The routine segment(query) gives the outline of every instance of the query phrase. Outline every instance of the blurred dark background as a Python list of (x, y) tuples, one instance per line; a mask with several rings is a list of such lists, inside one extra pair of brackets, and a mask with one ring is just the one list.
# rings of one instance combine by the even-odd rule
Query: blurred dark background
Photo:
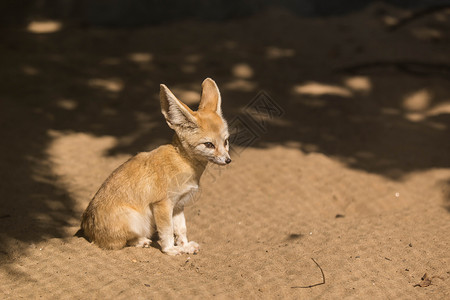
[(300, 16), (313, 17), (336, 15), (347, 13), (361, 9), (373, 2), (382, 2), (406, 8), (422, 8), (450, 4), (449, 0), (387, 0), (383, 1), (363, 0), (344, 0), (340, 1), (328, 0), (236, 0), (229, 1), (225, 0), (188, 0), (184, 1), (174, 0), (161, 1), (157, 0), (4, 0), (0, 4), (1, 23), (6, 24), (24, 24), (34, 18), (56, 19), (77, 22), (87, 25), (110, 26), (120, 27), (125, 26), (136, 26), (160, 24), (175, 20), (180, 20), (188, 18), (211, 21), (222, 21), (249, 16), (269, 7), (282, 7)]

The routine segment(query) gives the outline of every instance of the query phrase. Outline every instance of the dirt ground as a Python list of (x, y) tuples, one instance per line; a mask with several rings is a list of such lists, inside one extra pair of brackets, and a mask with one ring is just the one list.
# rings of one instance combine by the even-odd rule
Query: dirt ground
[[(424, 16), (391, 31), (388, 27), (409, 13), (390, 6), (374, 5), (348, 15), (323, 18), (301, 18), (283, 10), (271, 10), (251, 17), (225, 22), (182, 21), (152, 27), (128, 29), (82, 28), (68, 24), (40, 29), (39, 24), (22, 29), (12, 27), (0, 29), (0, 137), (0, 298), (92, 299), (159, 298), (253, 298), (450, 299), (450, 11), (442, 11)], [(202, 181), (200, 197), (186, 208), (188, 237), (201, 245), (200, 254), (172, 257), (162, 254), (157, 247), (104, 251), (74, 235), (79, 228), (79, 219), (91, 198), (108, 174), (132, 155), (168, 142), (172, 136), (159, 110), (159, 83), (166, 83), (180, 99), (195, 107), (204, 77), (214, 78), (222, 91), (224, 116), (245, 134), (235, 140), (231, 166), (221, 168), (210, 166)], [(261, 90), (267, 93), (264, 101), (274, 110), (266, 110), (252, 102)]]

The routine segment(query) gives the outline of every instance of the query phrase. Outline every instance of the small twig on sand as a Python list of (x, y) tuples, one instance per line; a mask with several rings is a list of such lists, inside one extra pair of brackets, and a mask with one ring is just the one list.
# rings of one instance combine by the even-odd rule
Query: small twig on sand
[(315, 258), (311, 258), (316, 265), (317, 265), (321, 272), (322, 276), (322, 282), (306, 286), (294, 286), (290, 288), (310, 288), (320, 285), (325, 284), (325, 276), (323, 271), (319, 264), (313, 259)]

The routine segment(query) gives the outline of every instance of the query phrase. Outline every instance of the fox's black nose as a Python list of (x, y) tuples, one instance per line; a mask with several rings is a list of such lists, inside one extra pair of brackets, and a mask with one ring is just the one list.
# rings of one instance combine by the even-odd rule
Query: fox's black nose
[(226, 162), (226, 164), (232, 163), (230, 162), (233, 161), (229, 158), (227, 158), (225, 162)]

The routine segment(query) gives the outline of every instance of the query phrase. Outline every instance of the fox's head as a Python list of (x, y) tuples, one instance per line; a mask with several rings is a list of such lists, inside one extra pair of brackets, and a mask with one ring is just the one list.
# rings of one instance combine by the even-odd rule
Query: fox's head
[(209, 161), (221, 165), (229, 164), (231, 161), (229, 154), (229, 135), (227, 123), (222, 115), (221, 106), (221, 96), (218, 87), (212, 79), (208, 78), (202, 82), (202, 90), (200, 103), (197, 111), (193, 111), (186, 105), (176, 98), (172, 92), (163, 84), (160, 85), (160, 97), (162, 113), (165, 118), (167, 123), (176, 133), (183, 146), (190, 154), (195, 156), (198, 160)]

